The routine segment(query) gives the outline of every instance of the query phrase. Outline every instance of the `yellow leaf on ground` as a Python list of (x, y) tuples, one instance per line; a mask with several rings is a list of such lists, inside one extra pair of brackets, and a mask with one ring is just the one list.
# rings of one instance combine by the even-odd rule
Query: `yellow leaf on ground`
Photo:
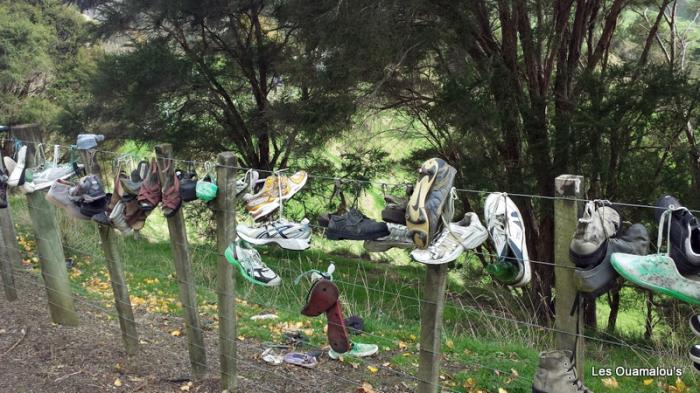
[(454, 349), (454, 344), (453, 340), (447, 340), (446, 345), (449, 349)]
[(677, 387), (678, 392), (682, 392), (686, 391), (687, 387), (683, 380), (679, 377), (678, 377), (675, 383), (676, 389)]
[(616, 379), (617, 378), (611, 377), (609, 378), (603, 378), (601, 381), (604, 386), (611, 389), (617, 389), (619, 388), (619, 384)]
[(172, 336), (176, 337), (180, 337), (182, 335), (181, 331), (176, 329), (176, 330), (171, 331), (170, 334)]
[(116, 378), (114, 382), (113, 381), (114, 386), (119, 387), (121, 387), (123, 384), (121, 380), (119, 379), (121, 378)]
[(500, 388), (498, 389), (498, 393), (508, 393), (508, 391), (506, 389)]
[(399, 341), (398, 345), (400, 350), (403, 351), (407, 349), (407, 344), (405, 342), (401, 341)]
[(240, 335), (236, 338), (240, 341), (244, 341), (245, 340), (245, 336), (241, 335)]
[(643, 384), (649, 386), (647, 385), (651, 385), (653, 383), (653, 379), (650, 378), (648, 379), (643, 380)]
[(463, 385), (465, 389), (470, 389), (474, 387), (476, 382), (475, 381), (474, 379), (470, 377), (465, 381)]
[(378, 368), (373, 366), (367, 366), (368, 369), (372, 374), (376, 374), (378, 372)]

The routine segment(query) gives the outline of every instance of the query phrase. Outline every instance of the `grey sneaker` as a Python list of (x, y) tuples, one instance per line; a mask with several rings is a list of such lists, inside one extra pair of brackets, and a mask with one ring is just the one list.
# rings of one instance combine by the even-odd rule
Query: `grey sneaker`
[(64, 210), (71, 217), (84, 220), (89, 218), (81, 214), (79, 206), (75, 202), (70, 199), (69, 192), (72, 186), (71, 184), (61, 180), (58, 180), (52, 184), (45, 198), (48, 202), (56, 207)]
[(256, 170), (249, 169), (244, 176), (236, 180), (236, 195), (240, 196), (246, 193), (253, 194), (255, 185), (259, 182), (259, 174)]
[(619, 276), (611, 264), (611, 257), (613, 253), (624, 253), (638, 255), (647, 255), (649, 248), (650, 240), (648, 232), (644, 225), (640, 224), (634, 224), (617, 237), (609, 239), (603, 260), (596, 266), (584, 269), (578, 267), (574, 272), (574, 280), (578, 290), (587, 296), (594, 298), (599, 296), (611, 289), (616, 280)]
[(274, 222), (253, 227), (243, 224), (238, 224), (236, 228), (237, 233), (242, 239), (251, 244), (256, 245), (262, 245), (272, 243), (277, 243), (280, 247), (291, 250), (304, 250), (309, 248), (312, 231), (308, 220), (304, 219), (301, 223), (292, 222), (282, 219)]
[(132, 233), (133, 229), (129, 225), (126, 220), (125, 211), (125, 206), (124, 202), (120, 200), (115, 206), (109, 216), (109, 219), (113, 227), (117, 229), (122, 233), (127, 235)]
[(253, 248), (246, 247), (244, 242), (237, 238), (225, 251), (225, 257), (229, 263), (236, 267), (245, 279), (254, 284), (271, 287), (280, 285), (281, 281), (280, 277), (263, 263), (259, 253)]
[(57, 180), (67, 180), (75, 174), (74, 168), (72, 164), (66, 164), (53, 167), (49, 167), (39, 172), (34, 173), (32, 177), (31, 186), (32, 191), (42, 190), (48, 188)]
[(447, 203), (450, 198), (450, 194), (457, 170), (441, 159), (434, 158), (424, 162), (419, 171), (420, 176), (406, 207), (406, 223), (415, 244), (418, 248), (425, 249), (431, 244), (435, 236), (437, 236), (444, 222), (451, 222), (453, 210), (445, 209)]
[(587, 203), (582, 217), (578, 220), (578, 224), (572, 240), (570, 244), (570, 259), (579, 267), (586, 268), (598, 265), (606, 254), (607, 240), (617, 234), (621, 227), (621, 218), (619, 213), (606, 201), (595, 200)]
[(482, 244), (488, 237), (488, 233), (485, 227), (481, 223), (477, 215), (473, 211), (465, 214), (464, 218), (460, 221), (456, 223), (450, 223), (435, 240), (427, 250), (422, 250), (418, 249), (411, 252), (411, 257), (416, 261), (427, 264), (442, 264), (451, 262), (457, 259), (465, 250), (475, 248)]
[(100, 134), (78, 134), (77, 141), (76, 145), (79, 150), (87, 150), (92, 149), (97, 147), (98, 143), (104, 141), (105, 136)]
[(415, 247), (406, 226), (387, 222), (386, 224), (389, 231), (389, 235), (373, 240), (365, 240), (363, 244), (366, 251), (371, 252), (385, 252), (392, 248), (400, 248), (405, 249)]
[(572, 353), (569, 351), (556, 350), (554, 351), (540, 353), (539, 366), (534, 378), (532, 393), (593, 393), (579, 380), (572, 357)]

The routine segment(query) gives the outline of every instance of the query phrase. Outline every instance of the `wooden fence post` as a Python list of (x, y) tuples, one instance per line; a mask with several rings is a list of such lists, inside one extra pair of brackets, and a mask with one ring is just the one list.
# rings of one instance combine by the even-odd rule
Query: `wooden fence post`
[(439, 389), (439, 370), (441, 358), (441, 344), (442, 324), (447, 276), (447, 264), (427, 265), (426, 279), (421, 303), (421, 328), (418, 379), (419, 379), (417, 393), (436, 393)]
[[(65, 256), (54, 207), (46, 201), (45, 192), (38, 191), (26, 195), (33, 230), (36, 236), (42, 275), (47, 293), (50, 314), (53, 322), (64, 325), (75, 326), (79, 325), (79, 318), (76, 312), (71, 292), (70, 283), (66, 266)], [(26, 167), (31, 168), (37, 166), (34, 157), (36, 143), (42, 140), (38, 126), (33, 125), (13, 126), (10, 131), (21, 140), (27, 141)]]
[[(206, 373), (206, 353), (204, 345), (203, 333), (198, 312), (195, 283), (191, 267), (191, 261), (183, 213), (180, 209), (174, 216), (167, 219), (177, 279), (179, 286), (180, 299), (183, 306), (190, 359), (194, 379), (202, 379)], [(172, 159), (172, 144), (162, 144), (155, 147), (161, 182), (162, 186), (168, 177), (174, 176), (174, 165)]]
[(583, 321), (582, 307), (573, 315), (571, 315), (572, 306), (576, 300), (577, 293), (573, 275), (575, 265), (570, 261), (569, 252), (570, 243), (578, 222), (580, 202), (573, 199), (582, 199), (583, 195), (584, 180), (583, 176), (573, 175), (560, 175), (555, 180), (555, 192), (557, 197), (570, 199), (555, 199), (554, 204), (555, 225), (554, 232), (555, 242), (554, 247), (555, 269), (555, 328), (560, 331), (556, 335), (556, 349), (574, 351), (576, 355), (576, 366), (579, 378), (583, 381), (584, 371), (584, 356)]
[(223, 152), (218, 155), (217, 181), (218, 189), (216, 204), (216, 217), (218, 260), (217, 289), (218, 299), (219, 335), (221, 379), (221, 389), (232, 393), (237, 392), (236, 333), (237, 329), (235, 294), (236, 290), (234, 275), (234, 269), (224, 256), (225, 249), (235, 240), (236, 234), (235, 228), (236, 224), (236, 172), (235, 168), (237, 163), (235, 156), (232, 152)]
[[(8, 301), (13, 301), (17, 300), (17, 294), (14, 279), (14, 268), (20, 264), (19, 246), (17, 240), (15, 231), (10, 212), (9, 203), (8, 199), (8, 207), (0, 210), (0, 273), (2, 280), (5, 296)], [(4, 165), (0, 155), (0, 174), (4, 172)]]
[[(132, 307), (130, 300), (128, 288), (125, 277), (123, 263), (116, 245), (115, 233), (108, 227), (97, 224), (99, 236), (109, 275), (122, 336), (126, 351), (128, 355), (133, 355), (137, 353), (139, 347), (137, 330)], [(85, 166), (86, 173), (94, 175), (98, 177), (103, 185), (105, 185), (104, 178), (101, 173), (101, 169), (96, 159), (95, 150), (80, 150), (82, 160)]]

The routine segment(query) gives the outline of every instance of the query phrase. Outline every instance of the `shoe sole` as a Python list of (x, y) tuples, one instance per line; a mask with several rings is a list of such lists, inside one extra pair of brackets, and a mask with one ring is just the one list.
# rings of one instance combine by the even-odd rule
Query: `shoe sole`
[(416, 187), (407, 204), (406, 213), (406, 225), (408, 229), (410, 238), (412, 238), (417, 247), (424, 249), (428, 247), (430, 234), (430, 225), (428, 215), (425, 206), (426, 199), (437, 176), (439, 168), (438, 162), (433, 159), (425, 163), (421, 169), (422, 176), (416, 184)]
[(411, 256), (416, 262), (422, 263), (428, 265), (437, 265), (449, 263), (454, 261), (464, 252), (464, 248), (460, 246), (458, 249), (458, 252), (453, 252), (447, 256), (440, 259), (435, 260), (431, 259), (423, 260), (416, 258), (412, 251)]
[(237, 268), (242, 277), (253, 284), (266, 287), (271, 287), (278, 286), (281, 282), (279, 277), (275, 280), (271, 281), (272, 284), (268, 283), (263, 283), (256, 280), (248, 274), (242, 266), (233, 255), (233, 252), (229, 246), (225, 251), (224, 254), (225, 257), (230, 264)]
[(393, 248), (397, 248), (406, 249), (411, 248), (415, 245), (413, 243), (399, 242), (388, 242), (373, 240), (365, 240), (363, 244), (364, 249), (368, 252), (385, 252)]
[(248, 210), (254, 219), (256, 221), (267, 216), (279, 208), (280, 204), (277, 198), (275, 201), (264, 204), (255, 210)]
[(696, 330), (691, 321), (693, 317), (689, 318), (688, 322), (691, 330), (696, 336), (700, 336), (700, 331)]
[(310, 244), (309, 239), (279, 239), (275, 238), (269, 239), (263, 239), (253, 238), (248, 236), (243, 233), (237, 233), (241, 238), (247, 242), (256, 245), (264, 245), (273, 243), (285, 249), (297, 251), (301, 251), (310, 248)]
[(689, 357), (695, 364), (700, 363), (700, 357), (696, 356), (689, 352)]
[(690, 304), (700, 305), (700, 299), (695, 298), (674, 290), (659, 286), (651, 283), (645, 282), (643, 284), (639, 283), (639, 279), (628, 272), (624, 269), (618, 268), (617, 264), (611, 262), (615, 269), (624, 279), (644, 288), (664, 294), (675, 298)]
[(326, 232), (326, 238), (329, 240), (359, 240), (372, 241), (390, 234), (387, 232), (379, 232), (359, 234), (349, 233), (327, 229)]

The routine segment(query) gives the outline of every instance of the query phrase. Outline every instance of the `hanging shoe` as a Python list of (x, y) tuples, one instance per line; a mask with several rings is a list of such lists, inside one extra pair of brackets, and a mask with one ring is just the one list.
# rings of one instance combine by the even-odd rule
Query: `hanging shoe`
[(180, 196), (183, 202), (191, 202), (197, 200), (196, 190), (196, 186), (198, 179), (197, 175), (192, 168), (191, 170), (185, 171), (176, 171), (176, 176), (178, 177), (180, 184)]
[(78, 134), (77, 139), (76, 145), (78, 150), (87, 150), (96, 148), (99, 142), (105, 141), (105, 136), (100, 134)]
[(331, 349), (328, 352), (329, 357), (334, 360), (338, 360), (341, 356), (346, 357), (353, 357), (360, 358), (372, 356), (378, 352), (378, 346), (374, 344), (367, 344), (352, 342), (351, 345), (351, 349), (348, 351), (343, 353), (339, 353)]
[(691, 360), (695, 363), (700, 363), (700, 345), (695, 345), (690, 348), (689, 352), (689, 356)]
[(434, 241), (427, 250), (416, 249), (411, 252), (411, 257), (416, 261), (427, 264), (442, 264), (451, 262), (455, 260), (467, 249), (473, 249), (481, 245), (488, 237), (488, 233), (479, 220), (478, 216), (473, 211), (465, 214), (464, 218), (460, 221), (455, 223), (450, 223)]
[(442, 226), (443, 220), (451, 223), (453, 212), (445, 208), (448, 201), (457, 170), (441, 159), (434, 158), (424, 162), (419, 171), (420, 177), (407, 204), (406, 217), (406, 224), (412, 236), (413, 241), (418, 248), (425, 249), (430, 245)]
[(125, 215), (125, 203), (120, 200), (116, 204), (109, 216), (109, 219), (112, 226), (124, 234), (127, 235), (131, 234), (133, 231), (132, 227), (127, 223)]
[(556, 350), (548, 352), (541, 352), (539, 356), (539, 366), (535, 374), (532, 390), (533, 393), (594, 393), (586, 387), (585, 387), (578, 377), (571, 351)]
[(646, 255), (648, 252), (650, 241), (647, 229), (641, 224), (634, 224), (620, 234), (616, 237), (608, 239), (605, 253), (601, 262), (593, 267), (583, 268), (577, 267), (574, 272), (574, 281), (578, 290), (588, 298), (595, 298), (609, 291), (615, 283), (619, 276), (611, 264), (611, 257), (613, 253), (624, 253), (636, 255)]
[(25, 180), (25, 162), (27, 150), (27, 146), (25, 145), (20, 148), (17, 153), (17, 161), (15, 162), (10, 159), (8, 160), (9, 156), (5, 158), (5, 166), (9, 172), (11, 167), (12, 169), (7, 182), (10, 187), (16, 187), (24, 184)]
[[(663, 213), (670, 208), (673, 211), (667, 225), (670, 225), (670, 243), (671, 245), (670, 256), (674, 261), (678, 270), (681, 274), (689, 274), (700, 273), (700, 224), (697, 219), (689, 210), (682, 206), (678, 200), (671, 196), (665, 196), (657, 201), (655, 215), (657, 221), (659, 221)], [(664, 226), (665, 230), (669, 230), (667, 226)]]
[(407, 189), (407, 197), (405, 198), (389, 195), (385, 195), (384, 199), (386, 204), (381, 214), (382, 216), (382, 220), (388, 223), (392, 223), (406, 226), (406, 211), (408, 200), (413, 192), (413, 185), (410, 185)]
[(182, 203), (182, 199), (180, 193), (180, 182), (177, 176), (173, 174), (166, 179), (162, 192), (162, 204), (161, 209), (165, 217), (168, 218), (173, 217), (179, 210)]
[(236, 196), (239, 197), (245, 193), (252, 194), (255, 186), (258, 182), (259, 178), (259, 173), (256, 171), (251, 169), (246, 172), (244, 176), (240, 178), (236, 181)]
[(280, 219), (271, 223), (265, 224), (255, 227), (251, 227), (244, 224), (238, 224), (236, 228), (237, 233), (242, 239), (251, 244), (256, 245), (262, 245), (274, 243), (285, 249), (292, 250), (304, 250), (309, 248), (312, 230), (307, 219), (305, 219), (300, 223), (291, 222), (284, 219)]
[(374, 240), (391, 235), (386, 223), (372, 220), (362, 214), (359, 210), (352, 208), (342, 215), (331, 215), (329, 219), (328, 227), (326, 231), (326, 237), (330, 240)]
[(155, 159), (152, 159), (149, 173), (146, 178), (141, 184), (137, 198), (139, 207), (145, 211), (151, 211), (162, 201), (162, 189), (158, 172), (158, 166)]
[(243, 196), (243, 200), (247, 202), (246, 207), (247, 211), (252, 215), (255, 220), (263, 218), (279, 208), (280, 203), (288, 200), (300, 190), (307, 182), (308, 176), (305, 171), (299, 171), (292, 176), (276, 175), (266, 178), (263, 188), (258, 194), (252, 195), (248, 194)]
[(103, 186), (98, 177), (94, 175), (88, 175), (80, 179), (77, 184), (70, 189), (69, 195), (72, 200), (76, 202), (83, 203), (81, 202), (91, 203), (106, 197), (106, 194)]
[(689, 318), (689, 325), (691, 329), (695, 335), (700, 336), (700, 314), (695, 314)]
[(280, 285), (281, 281), (280, 277), (263, 263), (259, 253), (253, 248), (247, 248), (240, 239), (236, 239), (225, 251), (225, 256), (228, 262), (237, 267), (243, 277), (250, 282), (257, 285), (272, 287)]
[(606, 254), (607, 243), (608, 239), (615, 236), (621, 228), (622, 223), (620, 215), (617, 210), (610, 206), (609, 202), (596, 200), (587, 202), (583, 215), (579, 220), (574, 235), (570, 244), (570, 258), (578, 268), (586, 268), (597, 266), (602, 261)]
[(64, 210), (70, 217), (83, 220), (90, 219), (82, 214), (81, 214), (79, 205), (70, 198), (69, 194), (72, 184), (62, 180), (56, 180), (51, 186), (45, 198), (51, 204), (56, 207)]
[(525, 229), (523, 220), (519, 210), (510, 198), (504, 193), (490, 193), (486, 199), (484, 206), (485, 219), (489, 233), (495, 245), (498, 261), (494, 263), (487, 265), (487, 269), (494, 278), (508, 285), (515, 287), (521, 287), (529, 283), (531, 278), (531, 270), (525, 236)]
[(392, 248), (409, 249), (414, 247), (413, 241), (406, 226), (393, 223), (385, 223), (389, 231), (389, 235), (372, 240), (365, 240), (363, 246), (367, 252), (385, 252)]

